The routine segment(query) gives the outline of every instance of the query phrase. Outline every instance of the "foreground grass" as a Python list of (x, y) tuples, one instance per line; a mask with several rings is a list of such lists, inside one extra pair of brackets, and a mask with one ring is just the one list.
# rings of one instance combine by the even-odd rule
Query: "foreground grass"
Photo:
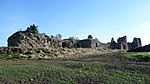
[(10, 84), (14, 84), (18, 83), (23, 84), (50, 84), (89, 84), (87, 83), (99, 84), (101, 83), (106, 84), (113, 83), (111, 84), (117, 83), (142, 84), (146, 83), (150, 83), (150, 62), (134, 62), (122, 59), (121, 54), (102, 54), (104, 55), (100, 55), (85, 57), (76, 59), (62, 60), (13, 60), (4, 60), (0, 61), (0, 79), (1, 83)]

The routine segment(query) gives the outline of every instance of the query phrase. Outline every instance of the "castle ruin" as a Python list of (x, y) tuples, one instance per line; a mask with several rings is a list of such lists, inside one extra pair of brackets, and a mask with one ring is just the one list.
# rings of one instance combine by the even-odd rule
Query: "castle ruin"
[(28, 30), (23, 31), (19, 31), (15, 33), (8, 38), (8, 47), (15, 47), (30, 48), (44, 48), (42, 47), (51, 48), (98, 48), (103, 47), (107, 48), (101, 44), (99, 40), (95, 38), (94, 40), (92, 36), (93, 35), (89, 35), (87, 39), (79, 40), (73, 38), (65, 39), (62, 40), (57, 38), (58, 37), (50, 36), (49, 36), (43, 33), (41, 34), (38, 32), (35, 25), (31, 25), (31, 26), (26, 29)]
[(36, 28), (38, 27), (34, 25), (31, 25), (31, 26), (26, 29), (28, 30), (23, 31), (19, 31), (15, 33), (8, 38), (8, 47), (13, 47), (30, 48), (44, 48), (42, 47), (51, 48), (93, 48), (110, 49), (121, 49), (122, 51), (126, 51), (128, 50), (137, 48), (142, 46), (141, 39), (139, 38), (134, 38), (132, 43), (128, 42), (127, 43), (127, 38), (126, 36), (120, 37), (117, 39), (117, 42), (114, 41), (114, 38), (112, 38), (110, 43), (106, 44), (107, 43), (101, 43), (97, 38), (93, 39), (92, 35), (89, 35), (87, 39), (79, 40), (74, 38), (64, 39), (62, 40), (58, 38), (53, 36), (49, 36), (43, 33), (41, 35)]
[(114, 41), (114, 38), (111, 39), (111, 42), (109, 48), (114, 49), (128, 50), (137, 48), (142, 46), (141, 39), (139, 38), (135, 38), (134, 37), (133, 42), (129, 43), (131, 42), (127, 42), (127, 37), (125, 36), (121, 37), (120, 36), (117, 40), (117, 42)]

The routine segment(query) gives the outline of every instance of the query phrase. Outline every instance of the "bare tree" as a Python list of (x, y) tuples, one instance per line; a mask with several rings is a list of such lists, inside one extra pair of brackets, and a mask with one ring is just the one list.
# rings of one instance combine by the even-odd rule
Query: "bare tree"
[(62, 36), (61, 34), (57, 34), (56, 37), (61, 40)]

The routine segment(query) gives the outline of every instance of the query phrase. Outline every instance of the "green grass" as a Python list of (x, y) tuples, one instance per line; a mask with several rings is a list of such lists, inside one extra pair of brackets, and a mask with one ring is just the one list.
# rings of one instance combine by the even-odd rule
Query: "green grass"
[(4, 54), (0, 54), (0, 60), (10, 60), (14, 59), (18, 59), (20, 58), (16, 55), (10, 54), (12, 55)]
[(124, 58), (132, 60), (136, 60), (140, 59), (143, 60), (141, 59), (145, 60), (149, 60), (150, 58), (150, 53), (148, 52), (133, 52), (129, 53), (125, 53), (124, 55)]
[(0, 60), (19, 60), (30, 59), (32, 57), (28, 56), (21, 56), (13, 54), (0, 54)]
[(26, 83), (31, 84), (29, 83), (36, 84), (63, 84), (76, 84), (81, 83), (79, 84), (88, 83), (96, 83), (101, 84), (99, 83), (106, 84), (119, 84), (117, 83), (124, 84), (124, 83), (131, 84), (141, 84), (150, 83), (150, 65), (149, 67), (150, 62), (131, 62), (123, 63), (127, 60), (123, 60), (117, 57), (118, 54), (112, 55), (114, 54), (105, 54), (104, 56), (102, 55), (96, 56), (92, 58), (73, 59), (67, 60), (1, 60), (0, 63), (0, 82), (2, 83), (6, 82), (10, 84), (15, 84), (19, 83), (23, 84)]

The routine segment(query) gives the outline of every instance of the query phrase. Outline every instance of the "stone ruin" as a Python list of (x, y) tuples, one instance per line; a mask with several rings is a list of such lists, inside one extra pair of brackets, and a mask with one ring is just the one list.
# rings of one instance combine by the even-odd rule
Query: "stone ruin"
[(119, 45), (119, 48), (122, 50), (128, 50), (127, 37), (125, 36), (121, 37), (117, 40), (117, 41)]
[(117, 40), (117, 42), (114, 41), (114, 38), (111, 39), (111, 44), (110, 42), (109, 48), (114, 49), (128, 50), (137, 48), (142, 46), (141, 39), (139, 38), (135, 38), (134, 37), (133, 42), (129, 43), (131, 42), (127, 42), (127, 37), (125, 36), (121, 37), (120, 36)]
[(111, 39), (110, 48), (113, 49), (117, 49), (128, 50), (127, 37), (125, 36), (118, 38), (116, 43), (114, 40), (114, 38)]
[(72, 38), (68, 38), (70, 39), (66, 39), (62, 40), (62, 47), (65, 48), (78, 48), (79, 46), (78, 41), (79, 43), (79, 40)]
[[(90, 37), (90, 38), (85, 39), (81, 40), (73, 39), (66, 39), (62, 40), (62, 47), (65, 48), (65, 47), (70, 48), (100, 48), (107, 49), (107, 48), (104, 43), (102, 43), (96, 38), (94, 39)], [(88, 35), (88, 37), (89, 37), (89, 36)]]
[(101, 44), (99, 40), (97, 39), (84, 39), (79, 41), (79, 46), (83, 48), (93, 48), (100, 47)]
[(46, 48), (44, 47), (49, 48), (97, 48), (101, 47), (102, 49), (102, 47), (106, 49), (106, 46), (104, 44), (100, 43), (101, 42), (97, 39), (93, 39), (92, 35), (89, 35), (88, 38), (89, 39), (79, 40), (72, 38), (62, 40), (57, 38), (58, 37), (50, 36), (49, 36), (43, 33), (41, 34), (38, 32), (36, 28), (38, 28), (35, 25), (31, 25), (31, 26), (26, 29), (28, 30), (23, 31), (19, 31), (15, 33), (8, 38), (8, 47), (13, 47), (28, 48)]
[(150, 44), (148, 45), (146, 45), (142, 47), (143, 46), (135, 48), (133, 50), (133, 48), (127, 51), (130, 52), (150, 52)]
[(51, 36), (50, 38), (49, 36), (45, 34), (33, 33), (32, 29), (28, 27), (27, 30), (23, 31), (19, 31), (15, 33), (8, 38), (8, 47), (14, 47), (29, 48), (41, 48), (45, 47), (50, 48), (54, 48), (61, 47), (61, 40), (58, 39), (58, 38)]
[(128, 43), (129, 50), (130, 49), (135, 49), (139, 47), (142, 47), (141, 39), (139, 38), (134, 38), (132, 43)]
[(139, 38), (134, 38), (132, 43), (131, 41), (131, 43), (127, 42), (127, 37), (125, 36), (121, 37), (117, 39), (117, 42), (114, 41), (114, 38), (112, 38), (110, 43), (106, 44), (107, 43), (101, 43), (97, 38), (93, 39), (92, 35), (89, 35), (87, 39), (79, 40), (74, 38), (64, 39), (62, 40), (57, 37), (51, 36), (49, 36), (43, 33), (41, 34), (36, 30), (37, 26), (33, 25), (31, 25), (31, 26), (26, 29), (28, 30), (23, 31), (19, 31), (15, 33), (8, 38), (8, 47), (12, 47), (29, 48), (98, 48), (105, 49), (105, 50), (109, 48), (112, 49), (117, 49), (126, 50), (124, 51), (137, 48), (142, 46), (141, 39)]

